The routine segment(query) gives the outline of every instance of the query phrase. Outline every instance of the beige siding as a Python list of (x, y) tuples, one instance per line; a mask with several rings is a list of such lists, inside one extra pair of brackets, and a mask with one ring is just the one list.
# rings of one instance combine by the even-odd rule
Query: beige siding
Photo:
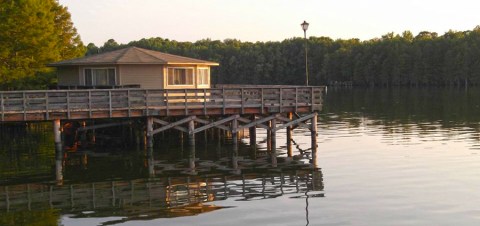
[(163, 65), (120, 65), (118, 70), (120, 77), (120, 81), (121, 85), (130, 85), (139, 84), (142, 88), (163, 89)]
[(78, 66), (70, 66), (68, 67), (58, 67), (57, 70), (58, 85), (79, 85), (79, 73)]

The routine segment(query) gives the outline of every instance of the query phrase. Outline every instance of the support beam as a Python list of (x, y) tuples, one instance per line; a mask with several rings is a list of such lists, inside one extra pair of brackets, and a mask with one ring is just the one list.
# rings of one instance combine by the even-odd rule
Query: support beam
[[(195, 119), (197, 117), (195, 116), (191, 116), (178, 121), (174, 122), (159, 128), (153, 131), (153, 134), (156, 134), (163, 131), (167, 130), (171, 128), (174, 128), (183, 132), (187, 132), (188, 134), (188, 130), (177, 126), (188, 122)], [(152, 119), (155, 120), (153, 121), (163, 125), (167, 122), (165, 122), (161, 120), (156, 119)]]
[(227, 122), (238, 119), (241, 116), (237, 115), (233, 115), (231, 116), (220, 120), (198, 128), (193, 131), (195, 133), (200, 132), (207, 129), (215, 127), (222, 129), (224, 129), (223, 127), (219, 126)]
[[(277, 131), (278, 130), (283, 129), (289, 126), (298, 124), (302, 122), (317, 116), (317, 113), (313, 113), (313, 114), (308, 115), (297, 119), (284, 124), (278, 127), (272, 129)], [(311, 125), (309, 129), (311, 130)]]
[(97, 129), (110, 127), (117, 126), (125, 125), (129, 125), (133, 122), (129, 121), (125, 121), (127, 122), (119, 122), (111, 123), (101, 124), (89, 126), (83, 126), (84, 124), (82, 123), (82, 127), (78, 128), (77, 131), (83, 131)]

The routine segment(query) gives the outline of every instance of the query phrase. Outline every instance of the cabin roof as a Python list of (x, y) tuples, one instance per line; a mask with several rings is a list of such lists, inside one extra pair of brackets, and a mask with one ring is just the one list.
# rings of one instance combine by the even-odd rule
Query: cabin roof
[(52, 67), (64, 66), (87, 65), (125, 64), (159, 64), (163, 65), (174, 64), (184, 64), (201, 65), (218, 66), (219, 64), (215, 62), (207, 61), (186, 57), (141, 48), (135, 47), (130, 47), (122, 49), (83, 57), (74, 59), (61, 61), (49, 64), (47, 65)]

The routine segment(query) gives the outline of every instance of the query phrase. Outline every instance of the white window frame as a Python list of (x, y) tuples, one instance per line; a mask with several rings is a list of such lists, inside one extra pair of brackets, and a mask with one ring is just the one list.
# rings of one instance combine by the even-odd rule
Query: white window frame
[[(201, 68), (197, 68), (197, 85), (201, 86), (205, 86), (210, 84), (210, 71), (208, 67), (203, 68), (203, 67)], [(201, 81), (200, 76), (201, 75), (200, 70), (205, 70), (206, 72), (205, 77), (206, 75), (205, 80), (206, 78), (206, 83), (201, 83), (202, 79)]]
[[(196, 72), (194, 67), (167, 67), (166, 75), (167, 73), (166, 80), (167, 86), (194, 86), (196, 81), (195, 82), (195, 77), (196, 73), (194, 72)], [(190, 84), (170, 84), (170, 77), (169, 73), (170, 69), (176, 69), (191, 70), (192, 72), (192, 77), (191, 79), (192, 83)]]
[[(117, 71), (115, 67), (85, 67), (87, 68), (83, 68), (83, 82), (85, 86), (98, 86), (98, 84), (96, 84), (96, 74), (93, 72), (96, 70), (107, 70), (107, 79), (109, 82), (109, 76), (108, 71), (112, 69), (113, 69), (114, 73), (113, 77), (114, 79), (114, 84), (108, 84), (104, 86), (113, 86), (117, 85)], [(91, 80), (92, 84), (87, 84), (86, 75), (87, 77), (86, 70), (91, 70)], [(95, 80), (94, 78), (95, 76)]]

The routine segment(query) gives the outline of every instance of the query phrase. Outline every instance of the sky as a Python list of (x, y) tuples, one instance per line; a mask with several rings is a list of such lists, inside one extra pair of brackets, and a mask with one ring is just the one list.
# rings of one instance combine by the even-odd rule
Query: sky
[(158, 37), (180, 41), (195, 41), (208, 38), (214, 40), (237, 39), (243, 41), (279, 41), (304, 35), (300, 25), (305, 19), (310, 25), (307, 31), (307, 36), (324, 36), (336, 39), (358, 38), (362, 40), (377, 38), (389, 32), (400, 33), (408, 29), (415, 35), (422, 31), (436, 32), (441, 35), (449, 30), (460, 31), (472, 30), (475, 26), (480, 25), (480, 1), (476, 0), (331, 0), (190, 0), (59, 0), (59, 3), (67, 7), (72, 16), (72, 21), (85, 44), (93, 43), (99, 46), (111, 38), (123, 44), (144, 38)]

